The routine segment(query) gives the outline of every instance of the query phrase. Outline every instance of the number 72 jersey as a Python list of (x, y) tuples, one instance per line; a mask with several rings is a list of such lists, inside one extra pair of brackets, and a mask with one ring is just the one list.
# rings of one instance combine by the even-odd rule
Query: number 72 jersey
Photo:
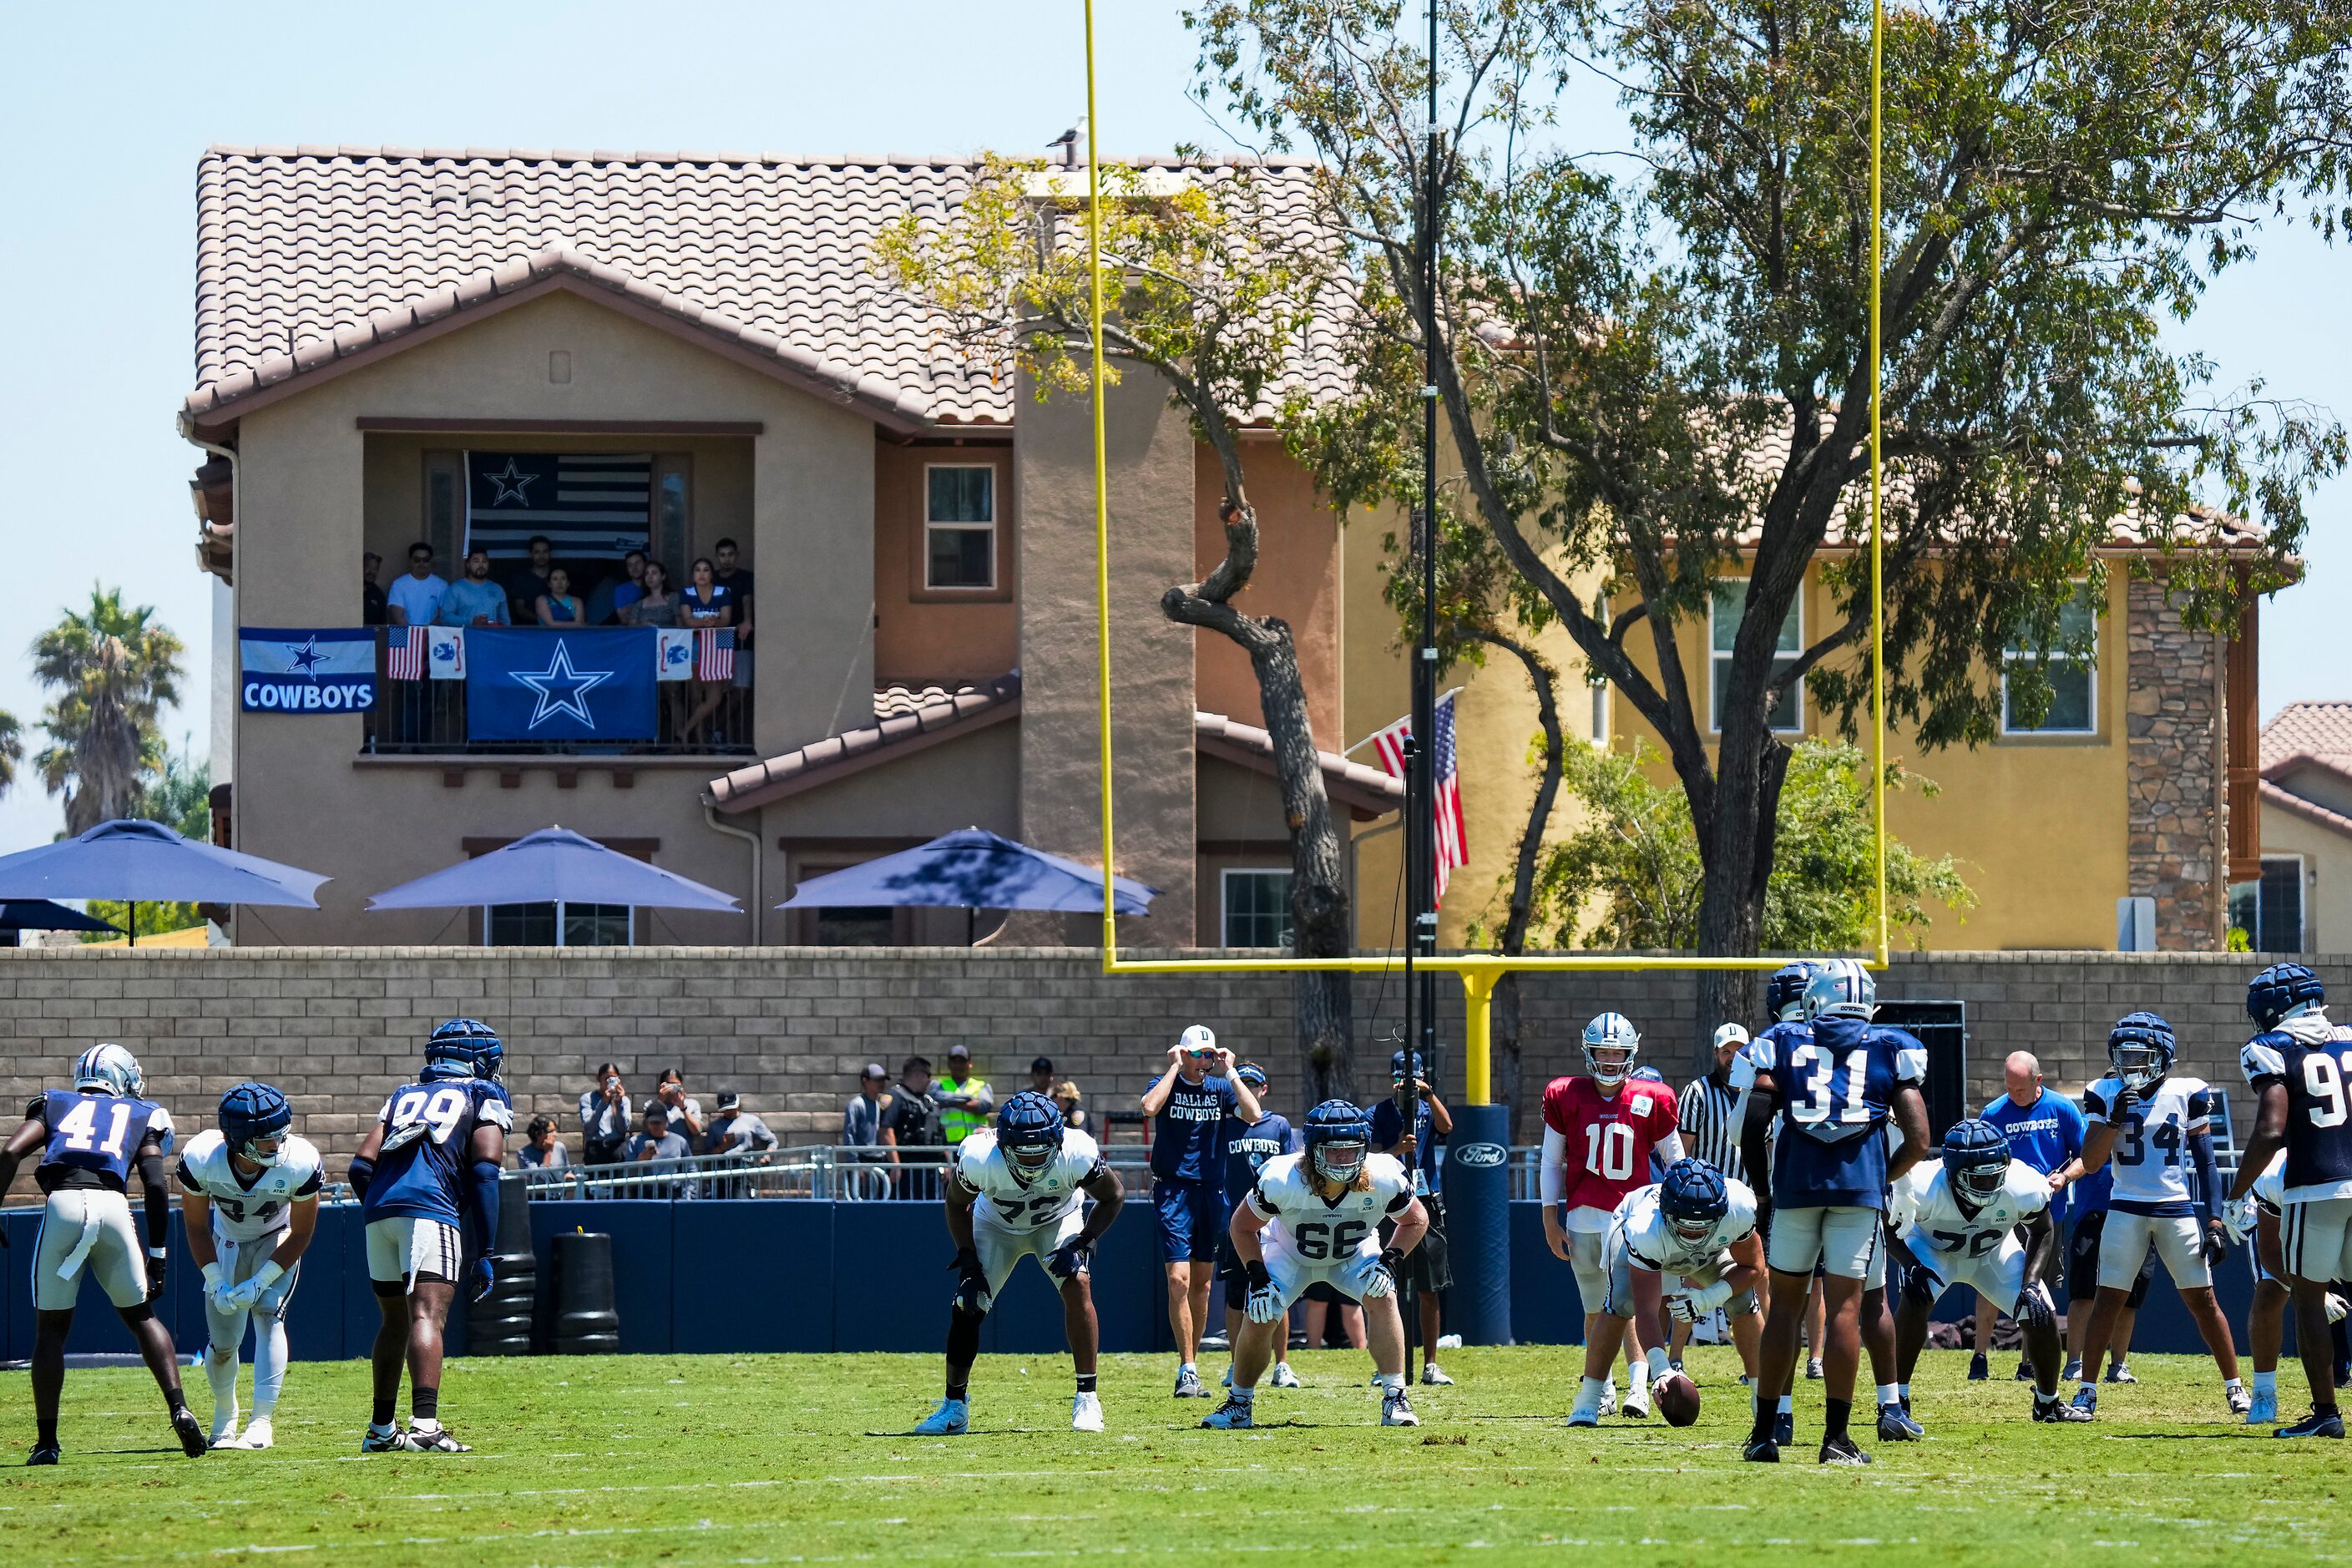
[(2281, 1028), (2255, 1037), (2241, 1052), (2242, 1071), (2258, 1092), (2273, 1078), (2285, 1084), (2289, 1096), (2282, 1201), (2302, 1203), (2352, 1197), (2352, 1028), (2308, 1016), (2288, 1020)]
[(379, 1116), (385, 1133), (362, 1213), (366, 1222), (393, 1217), (429, 1217), (453, 1226), (460, 1225), (460, 1200), (475, 1129), (482, 1124), (510, 1131), (513, 1120), (507, 1090), (499, 1083), (463, 1077), (403, 1085), (389, 1096)]

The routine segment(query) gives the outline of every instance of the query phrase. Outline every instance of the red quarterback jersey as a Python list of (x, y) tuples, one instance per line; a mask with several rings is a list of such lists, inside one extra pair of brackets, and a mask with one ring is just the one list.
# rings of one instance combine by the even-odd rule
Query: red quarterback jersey
[(1628, 1194), (1649, 1184), (1652, 1149), (1659, 1141), (1678, 1130), (1678, 1100), (1666, 1085), (1645, 1079), (1622, 1083), (1614, 1098), (1606, 1098), (1590, 1077), (1577, 1076), (1554, 1079), (1543, 1095), (1542, 1111), (1545, 1126), (1561, 1133), (1567, 1144), (1566, 1206), (1570, 1211), (1587, 1206), (1611, 1213)]

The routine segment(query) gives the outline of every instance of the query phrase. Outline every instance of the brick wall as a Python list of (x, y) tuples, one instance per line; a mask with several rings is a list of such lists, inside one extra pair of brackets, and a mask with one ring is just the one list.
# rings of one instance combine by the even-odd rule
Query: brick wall
[(2157, 945), (2165, 951), (2211, 951), (2221, 944), (2226, 902), (2226, 764), (2222, 743), (2221, 639), (2187, 628), (2179, 611), (2167, 602), (2163, 582), (2135, 579), (2127, 586), (2129, 689), (2126, 695), (2129, 893), (2155, 899)]
[[(341, 1161), (389, 1086), (415, 1071), (430, 1025), (455, 1013), (481, 1016), (506, 1032), (508, 1077), (520, 1113), (560, 1113), (577, 1153), (572, 1116), (591, 1068), (606, 1058), (620, 1063), (641, 1106), (658, 1069), (677, 1065), (708, 1111), (715, 1090), (734, 1088), (789, 1142), (831, 1142), (859, 1066), (920, 1052), (943, 1065), (949, 1045), (966, 1042), (992, 1083), (1024, 1085), (1027, 1061), (1042, 1052), (1081, 1085), (1091, 1106), (1129, 1106), (1180, 1027), (1198, 1019), (1276, 1074), (1276, 1106), (1298, 1110), (1298, 1067), (1288, 1039), (1289, 977), (1249, 974), (1103, 976), (1091, 955), (1066, 951), (641, 949), (582, 952), (373, 948), (144, 952), (0, 950), (0, 1095), (9, 1106), (59, 1082), (72, 1057), (94, 1040), (116, 1039), (134, 1051), (184, 1132), (207, 1125), (221, 1092), (245, 1077), (277, 1082), (294, 1099), (302, 1130)], [(2239, 1090), (2234, 1053), (2246, 1032), (2241, 1004), (2250, 960), (2217, 954), (1935, 953), (1898, 956), (1882, 995), (1967, 1003), (1973, 1089), (1990, 1099), (2010, 1050), (2034, 1049), (2054, 1084), (2076, 1088), (2102, 1066), (2106, 1026), (2132, 1008), (2156, 1007), (2181, 1030), (2187, 1068)], [(1679, 1082), (1699, 1056), (1705, 1037), (1689, 973), (1528, 976), (1525, 988), (1530, 1084), (1573, 1068), (1581, 1022), (1608, 1007), (1627, 1012), (1645, 1030), (1650, 1057)], [(1359, 983), (1360, 1038), (1398, 1021), (1400, 984), (1368, 975)], [(1442, 977), (1444, 1040), (1459, 1042), (1460, 989)], [(2352, 957), (2318, 961), (2338, 995), (2352, 999)], [(1360, 1089), (1384, 1083), (1385, 1047), (1367, 1048)]]

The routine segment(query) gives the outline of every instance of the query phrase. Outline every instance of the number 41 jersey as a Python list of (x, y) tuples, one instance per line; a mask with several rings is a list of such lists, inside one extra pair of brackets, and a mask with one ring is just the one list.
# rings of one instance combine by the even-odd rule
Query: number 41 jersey
[(64, 1187), (100, 1187), (127, 1192), (129, 1170), (137, 1163), (142, 1143), (152, 1139), (166, 1155), (173, 1145), (174, 1129), (168, 1112), (152, 1101), (109, 1094), (51, 1089), (27, 1106), (26, 1120), (43, 1121), (49, 1132), (36, 1181), (45, 1194)]
[(2305, 1014), (2252, 1039), (2242, 1048), (2240, 1066), (2257, 1093), (2273, 1077), (2284, 1082), (2290, 1096), (2282, 1199), (2290, 1204), (2352, 1197), (2352, 1027), (2331, 1024), (2323, 1016)]
[(460, 1226), (460, 1199), (474, 1131), (479, 1124), (511, 1130), (512, 1118), (508, 1091), (497, 1082), (471, 1078), (446, 1078), (403, 1085), (389, 1096), (379, 1116), (386, 1131), (362, 1210), (364, 1222), (394, 1217), (427, 1217), (453, 1226)]

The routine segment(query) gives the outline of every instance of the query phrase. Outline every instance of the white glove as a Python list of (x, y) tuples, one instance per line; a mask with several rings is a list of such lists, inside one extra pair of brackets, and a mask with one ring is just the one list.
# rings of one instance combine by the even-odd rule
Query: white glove
[(224, 1271), (223, 1265), (216, 1260), (202, 1266), (203, 1291), (208, 1309), (215, 1313), (225, 1313), (232, 1310), (225, 1303)]
[(2331, 1291), (2325, 1296), (2325, 1311), (2328, 1323), (2333, 1324), (2344, 1321), (2348, 1313), (2352, 1313), (2352, 1306), (2348, 1306), (2345, 1297)]
[(227, 1312), (244, 1310), (251, 1308), (270, 1290), (286, 1271), (272, 1259), (265, 1262), (253, 1278), (221, 1293), (221, 1311)]
[(1730, 1300), (1733, 1292), (1727, 1283), (1720, 1281), (1706, 1287), (1673, 1292), (1668, 1297), (1669, 1310), (1678, 1321), (1694, 1324), (1706, 1318)]
[(2255, 1199), (2250, 1194), (2244, 1197), (2225, 1203), (2221, 1218), (2233, 1241), (2243, 1244), (2254, 1234), (2258, 1222), (2258, 1209)]
[(1368, 1301), (1390, 1297), (1394, 1292), (1395, 1285), (1394, 1275), (1387, 1265), (1385, 1256), (1368, 1271), (1361, 1285), (1361, 1299)]
[(1250, 1321), (1262, 1324), (1274, 1322), (1285, 1315), (1279, 1291), (1271, 1283), (1249, 1289), (1245, 1304), (1245, 1314)]

